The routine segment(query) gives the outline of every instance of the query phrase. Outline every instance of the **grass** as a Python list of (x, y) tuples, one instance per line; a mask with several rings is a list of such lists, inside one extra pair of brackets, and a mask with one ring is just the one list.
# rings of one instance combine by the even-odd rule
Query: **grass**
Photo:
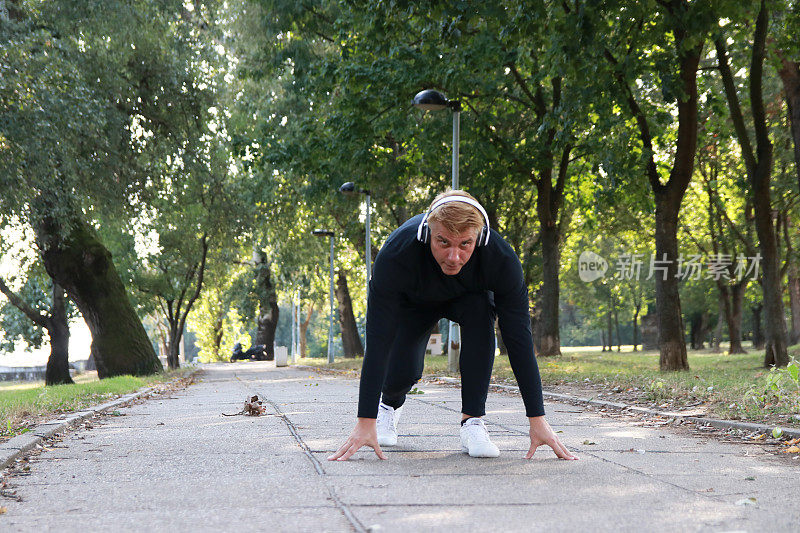
[[(602, 352), (600, 347), (564, 347), (561, 356), (551, 358), (539, 357), (538, 362), (543, 384), (549, 388), (607, 399), (657, 407), (665, 410), (696, 409), (711, 417), (751, 420), (786, 425), (800, 425), (800, 420), (792, 419), (793, 415), (800, 414), (800, 387), (785, 370), (771, 371), (763, 368), (763, 350), (751, 350), (746, 354), (711, 353), (705, 350), (689, 351), (688, 360), (690, 368), (689, 372), (660, 372), (658, 351), (633, 352), (630, 346), (623, 346), (622, 351)], [(329, 366), (325, 358), (303, 358), (297, 363), (323, 368), (329, 368), (357, 373), (361, 366), (362, 359), (341, 359)], [(507, 356), (497, 355), (492, 378), (495, 383), (516, 383)], [(426, 356), (424, 375), (447, 375), (447, 356)], [(800, 361), (800, 344), (789, 348), (790, 355)]]
[(0, 439), (9, 438), (26, 431), (43, 420), (67, 412), (77, 411), (135, 391), (143, 387), (165, 382), (192, 373), (191, 367), (147, 376), (120, 376), (99, 380), (95, 372), (87, 372), (74, 377), (76, 383), (72, 385), (45, 386), (43, 382), (10, 382), (0, 383)]

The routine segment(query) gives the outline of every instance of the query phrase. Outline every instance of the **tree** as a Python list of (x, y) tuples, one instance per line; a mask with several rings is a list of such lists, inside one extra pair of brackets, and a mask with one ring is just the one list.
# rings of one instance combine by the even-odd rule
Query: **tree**
[(204, 59), (194, 45), (194, 27), (183, 20), (184, 3), (175, 1), (140, 4), (133, 10), (126, 2), (80, 3), (60, 1), (14, 4), (12, 22), (3, 24), (0, 51), (0, 182), (3, 192), (0, 208), (3, 214), (15, 214), (36, 231), (45, 267), (80, 309), (93, 335), (92, 351), (101, 377), (123, 373), (151, 373), (161, 368), (107, 250), (94, 229), (123, 224), (122, 220), (134, 218), (161, 183), (158, 163), (166, 163), (177, 145), (188, 152), (198, 146), (196, 135), (202, 135), (202, 128), (181, 128), (187, 122), (203, 121), (196, 111), (207, 93), (198, 75)]
[[(677, 278), (679, 210), (693, 172), (697, 141), (698, 107), (697, 72), (704, 44), (710, 29), (717, 19), (712, 5), (673, 0), (636, 5), (635, 9), (618, 10), (616, 3), (608, 3), (607, 17), (620, 17), (612, 36), (594, 34), (595, 41), (605, 43), (601, 52), (603, 60), (610, 68), (617, 99), (635, 122), (640, 144), (641, 161), (654, 196), (656, 217), (655, 236), (656, 260), (663, 269), (655, 278), (661, 370), (688, 370), (684, 329)], [(674, 134), (672, 165), (666, 176), (657, 161), (658, 151), (664, 149), (671, 140), (654, 132), (652, 113), (663, 124), (666, 109), (658, 107), (653, 94), (659, 84), (666, 108), (676, 109), (678, 119)], [(595, 29), (602, 32), (609, 27), (611, 19), (605, 19)]]
[[(42, 272), (40, 264), (33, 264), (25, 274), (25, 283), (19, 292), (12, 291), (4, 280), (0, 278), (0, 291), (8, 298), (8, 303), (1, 308), (2, 328), (5, 339), (5, 349), (13, 349), (13, 337), (20, 336), (30, 345), (38, 347), (42, 342), (41, 328), (47, 331), (50, 343), (50, 355), (47, 362), (45, 374), (46, 386), (73, 383), (69, 370), (69, 318), (75, 314), (65, 297), (63, 288), (51, 280)], [(13, 316), (8, 308), (9, 304), (18, 310), (22, 316)], [(34, 325), (33, 329), (20, 321), (30, 322)], [(47, 303), (47, 285), (49, 285), (50, 298)]]
[(756, 17), (750, 58), (749, 79), (749, 95), (752, 124), (756, 145), (754, 150), (741, 108), (740, 100), (729, 61), (724, 34), (717, 36), (715, 40), (719, 71), (723, 82), (732, 120), (742, 153), (752, 194), (756, 228), (763, 265), (763, 303), (766, 316), (765, 335), (766, 339), (764, 366), (786, 366), (789, 361), (787, 349), (787, 333), (783, 310), (780, 268), (778, 262), (778, 244), (772, 217), (770, 186), (773, 162), (773, 146), (770, 138), (763, 93), (763, 71), (769, 16), (766, 0), (761, 0)]
[(262, 344), (266, 346), (267, 360), (274, 360), (274, 349), (275, 331), (277, 327), (279, 312), (275, 287), (272, 281), (271, 266), (265, 253), (261, 250), (253, 252), (253, 267), (255, 271), (253, 289), (257, 302), (257, 325), (256, 344)]
[(342, 337), (342, 343), (345, 358), (363, 357), (364, 351), (355, 321), (352, 302), (347, 284), (347, 278), (344, 270), (339, 269), (336, 274), (336, 279), (335, 292), (338, 304), (338, 313)]
[(772, 44), (772, 50), (777, 61), (777, 71), (782, 83), (792, 141), (798, 191), (800, 191), (800, 59), (796, 39), (797, 31), (800, 26), (800, 6), (795, 2), (776, 2), (773, 11), (775, 15), (773, 22), (775, 29)]

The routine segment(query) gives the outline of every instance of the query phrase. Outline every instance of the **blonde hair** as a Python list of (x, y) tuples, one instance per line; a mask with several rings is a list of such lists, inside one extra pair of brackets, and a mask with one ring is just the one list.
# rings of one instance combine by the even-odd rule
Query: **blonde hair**
[[(428, 223), (433, 222), (439, 222), (451, 233), (460, 234), (464, 233), (470, 229), (474, 229), (477, 234), (484, 227), (485, 223), (483, 216), (478, 209), (467, 203), (455, 201), (447, 203), (438, 207), (429, 214), (428, 219)], [(450, 190), (438, 195), (431, 204), (432, 206), (442, 199), (453, 196), (461, 196), (469, 198), (477, 202), (477, 200), (468, 193), (462, 190)]]

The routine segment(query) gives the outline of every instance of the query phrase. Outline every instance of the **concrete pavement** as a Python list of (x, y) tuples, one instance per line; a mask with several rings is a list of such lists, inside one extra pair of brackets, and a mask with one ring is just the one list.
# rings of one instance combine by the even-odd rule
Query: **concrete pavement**
[[(608, 418), (569, 404), (547, 403), (548, 421), (580, 461), (561, 461), (548, 449), (540, 449), (532, 461), (522, 459), (529, 443), (520, 397), (490, 392), (485, 420), (502, 455), (497, 459), (473, 459), (461, 453), (458, 433), (459, 389), (447, 386), (420, 384), (423, 394), (410, 395), (399, 426), (399, 446), (385, 449), (390, 460), (380, 461), (366, 448), (347, 462), (330, 462), (325, 459), (345, 440), (354, 423), (358, 380), (253, 362), (206, 366), (199, 383), (169, 396), (120, 409), (121, 416), (104, 416), (92, 428), (73, 431), (30, 459), (30, 470), (7, 480), (23, 501), (0, 500), (7, 512), (0, 516), (1, 531), (430, 531), (763, 531), (800, 529), (800, 506), (796, 499), (800, 466), (777, 459), (756, 446), (706, 440), (670, 429), (645, 427), (624, 419)], [(266, 399), (265, 417), (221, 416), (239, 411), (250, 393)]]

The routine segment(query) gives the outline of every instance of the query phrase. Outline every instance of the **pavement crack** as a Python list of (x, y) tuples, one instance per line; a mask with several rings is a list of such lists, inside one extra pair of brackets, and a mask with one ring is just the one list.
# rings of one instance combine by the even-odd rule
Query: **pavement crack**
[[(353, 513), (349, 508), (347, 504), (340, 499), (321, 464), (297, 430), (297, 426), (284, 414), (279, 405), (260, 391), (254, 391), (261, 399), (270, 405), (275, 412), (275, 416), (279, 417), (283, 421), (298, 444), (314, 467), (315, 470), (322, 479), (331, 499), (336, 507), (344, 516), (349, 522), (355, 531), (359, 533), (366, 533), (368, 530)], [(234, 373), (234, 377), (246, 387), (245, 382)]]

